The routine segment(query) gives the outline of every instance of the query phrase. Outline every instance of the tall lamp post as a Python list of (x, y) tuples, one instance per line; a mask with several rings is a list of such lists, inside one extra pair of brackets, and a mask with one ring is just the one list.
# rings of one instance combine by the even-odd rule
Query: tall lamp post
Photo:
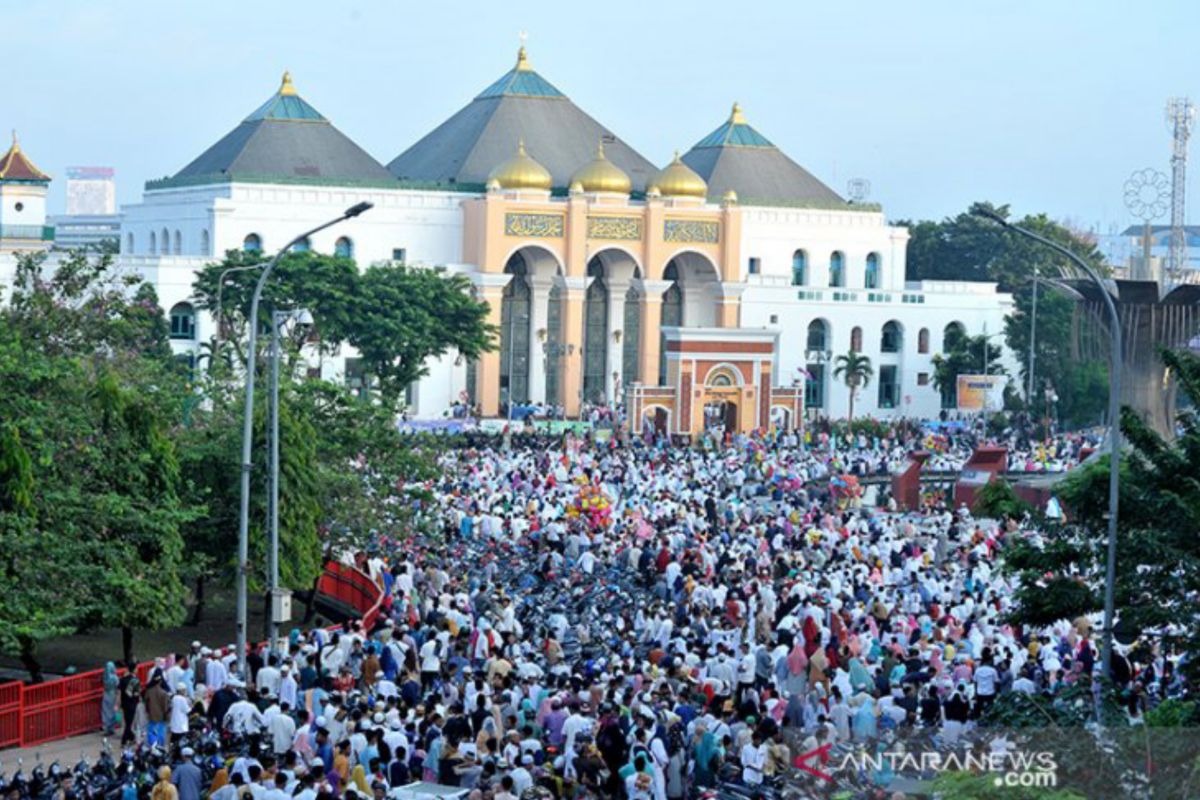
[(223, 312), (223, 290), (226, 285), (226, 276), (238, 272), (262, 269), (265, 265), (260, 263), (256, 264), (232, 267), (225, 269), (219, 274), (216, 301), (216, 330), (214, 350), (213, 354), (214, 358), (219, 357), (223, 336), (222, 337), (224, 319)]
[(1121, 324), (1115, 304), (1104, 282), (1091, 266), (1069, 249), (1056, 242), (1010, 222), (989, 209), (976, 208), (973, 213), (998, 223), (1005, 228), (1043, 244), (1069, 259), (1096, 285), (1107, 309), (1111, 340), (1109, 404), (1110, 467), (1103, 633), (1101, 658), (1104, 678), (1111, 678), (1111, 661), (1115, 602), (1114, 598), (1116, 550), (1119, 497), (1120, 404), (1122, 350)]
[(252, 468), (252, 437), (255, 372), (258, 326), (258, 311), (263, 289), (268, 278), (280, 259), (295, 244), (318, 232), (348, 219), (356, 217), (373, 207), (373, 203), (363, 201), (349, 208), (336, 218), (298, 235), (291, 240), (273, 257), (259, 276), (252, 297), (249, 320), (249, 336), (247, 354), (240, 497), (237, 579), (237, 664), (239, 675), (246, 680), (248, 546), (250, 476)]

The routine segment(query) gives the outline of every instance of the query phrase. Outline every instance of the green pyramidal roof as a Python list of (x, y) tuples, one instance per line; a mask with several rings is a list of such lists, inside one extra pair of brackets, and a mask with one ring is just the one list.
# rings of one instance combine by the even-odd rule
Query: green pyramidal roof
[(281, 181), (331, 185), (395, 185), (395, 179), (386, 169), (298, 95), (289, 75), (285, 73), (281, 86), (269, 100), (171, 178), (152, 182), (155, 189), (209, 182), (244, 181), (262, 182)]
[(742, 205), (794, 205), (841, 208), (846, 202), (831, 189), (785, 154), (747, 123), (739, 106), (735, 103), (727, 121), (699, 142), (682, 157), (682, 161), (706, 181), (709, 197), (724, 197), (727, 192), (734, 191)]
[(285, 73), (279, 91), (260, 107), (246, 118), (246, 121), (271, 120), (324, 121), (325, 119), (320, 113), (297, 94), (290, 77), (290, 73)]
[(657, 171), (654, 165), (534, 71), (522, 46), (514, 67), (472, 99), (468, 104), (393, 159), (387, 167), (400, 180), (472, 187), (481, 192), (493, 169), (516, 154), (518, 143), (523, 141), (528, 154), (551, 173), (553, 187), (567, 189), (572, 174), (594, 159), (598, 143), (603, 143), (607, 158), (631, 178), (635, 190), (642, 191)]
[(737, 146), (752, 147), (773, 147), (774, 145), (744, 120), (739, 106), (735, 104), (733, 113), (729, 119), (715, 130), (696, 144), (693, 149), (711, 147)]
[(527, 59), (524, 47), (520, 47), (518, 61), (515, 67), (479, 94), (477, 98), (512, 96), (520, 96), (550, 98), (565, 98), (564, 94), (533, 70)]

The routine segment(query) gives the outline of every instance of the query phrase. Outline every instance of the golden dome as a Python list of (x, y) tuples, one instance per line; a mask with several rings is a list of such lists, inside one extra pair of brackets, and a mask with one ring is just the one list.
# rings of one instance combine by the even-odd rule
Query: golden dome
[(526, 154), (522, 139), (518, 144), (517, 155), (497, 166), (488, 176), (489, 181), (496, 180), (503, 189), (510, 190), (528, 189), (533, 190), (550, 191), (552, 183), (552, 176), (541, 164)]
[(661, 198), (661, 192), (657, 185), (652, 185), (647, 189), (646, 196), (649, 198)]
[(602, 141), (598, 146), (596, 158), (582, 167), (571, 178), (571, 184), (578, 182), (584, 192), (600, 192), (628, 194), (632, 191), (632, 181), (626, 173), (606, 158)]
[(672, 162), (655, 176), (652, 182), (665, 197), (693, 197), (703, 199), (707, 197), (707, 186), (704, 180), (694, 171), (681, 161), (677, 151)]
[(282, 96), (296, 96), (297, 92), (293, 84), (291, 76), (289, 71), (284, 71), (280, 87), (278, 94)]
[(738, 200), (737, 192), (731, 189), (724, 193), (723, 198), (723, 202), (727, 204), (736, 204)]

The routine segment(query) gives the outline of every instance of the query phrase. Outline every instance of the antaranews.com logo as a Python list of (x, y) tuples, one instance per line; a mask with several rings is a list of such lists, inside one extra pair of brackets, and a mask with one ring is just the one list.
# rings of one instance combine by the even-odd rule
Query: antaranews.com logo
[(793, 765), (796, 769), (827, 782), (836, 782), (838, 775), (887, 773), (895, 775), (911, 774), (926, 775), (965, 771), (977, 774), (993, 774), (996, 787), (1031, 788), (1055, 788), (1058, 784), (1058, 765), (1053, 753), (1046, 751), (1005, 750), (982, 753), (952, 751), (943, 753), (935, 751), (915, 752), (903, 749), (863, 750), (836, 755), (832, 744), (826, 744), (794, 757)]

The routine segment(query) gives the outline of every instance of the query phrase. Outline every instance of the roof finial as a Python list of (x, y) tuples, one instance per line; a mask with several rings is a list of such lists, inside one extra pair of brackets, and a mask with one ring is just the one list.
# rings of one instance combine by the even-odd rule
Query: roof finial
[(15, 128), (12, 131), (12, 145), (11, 150), (14, 152), (20, 152), (20, 147), (17, 132)]
[(606, 159), (604, 147), (603, 137), (601, 137), (598, 142), (597, 155), (597, 159), (602, 160)]
[(526, 156), (525, 146), (524, 144), (523, 137), (521, 137), (518, 142), (517, 155), (520, 156)]
[(528, 61), (525, 45), (527, 34), (525, 31), (520, 31), (519, 38), (521, 43), (518, 52), (516, 70), (521, 71), (528, 71), (533, 69)]
[(284, 71), (280, 88), (278, 93), (282, 96), (295, 96), (297, 93), (292, 81), (291, 76), (289, 71)]
[(735, 101), (733, 104), (730, 119), (730, 124), (746, 124), (746, 121), (739, 103)]

